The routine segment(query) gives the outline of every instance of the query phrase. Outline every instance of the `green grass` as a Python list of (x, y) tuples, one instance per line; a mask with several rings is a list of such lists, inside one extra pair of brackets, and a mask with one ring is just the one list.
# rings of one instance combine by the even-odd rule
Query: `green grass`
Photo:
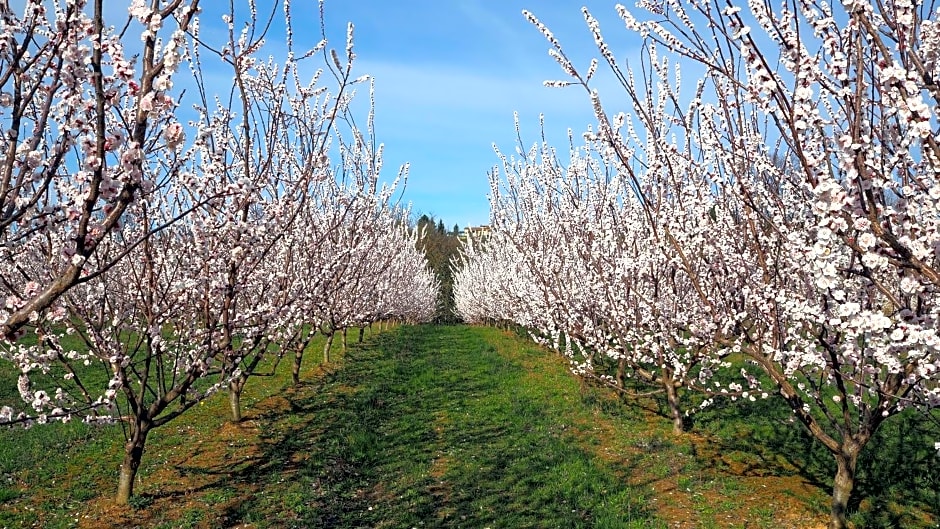
[[(123, 454), (123, 432), (119, 425), (91, 426), (74, 420), (69, 423), (53, 423), (27, 428), (0, 428), (0, 528), (36, 526), (47, 527), (73, 527), (81, 517), (89, 517), (87, 501), (95, 498), (110, 498), (116, 489), (116, 479)], [(148, 477), (178, 458), (180, 452), (192, 448), (191, 439), (210, 435), (230, 418), (225, 394), (220, 394), (187, 412), (184, 416), (151, 433), (138, 475), (137, 496), (131, 499), (132, 509), (145, 509), (153, 503), (153, 496), (161, 491), (149, 486)], [(242, 397), (242, 406), (249, 410), (251, 405), (273, 394), (283, 393), (290, 384), (290, 359), (281, 361), (278, 377), (261, 377), (250, 380)], [(16, 391), (17, 373), (0, 360), (0, 402), (23, 407)], [(321, 361), (324, 339), (318, 336), (309, 346), (305, 360), (305, 374), (310, 377)], [(338, 339), (333, 347), (337, 352), (340, 347)], [(107, 376), (101, 376), (99, 381), (107, 381)]]
[[(65, 424), (56, 423), (25, 429), (20, 428), (0, 429), (0, 527), (69, 527), (83, 507), (85, 502), (100, 493), (99, 484), (115, 476), (120, 460), (117, 455), (120, 448), (120, 430), (114, 427), (93, 427), (77, 422)], [(102, 456), (111, 460), (111, 466)]]
[[(268, 474), (257, 478), (268, 480), (289, 471), (291, 482), (271, 484), (277, 492), (258, 495), (242, 508), (248, 520), (260, 527), (415, 527), (655, 527), (644, 490), (626, 485), (614, 468), (583, 447), (566, 430), (574, 417), (587, 421), (590, 411), (579, 402), (577, 385), (558, 363), (545, 376), (531, 377), (518, 356), (538, 357), (546, 353), (513, 340), (511, 353), (491, 345), (499, 333), (491, 329), (437, 326), (405, 328), (378, 338), (369, 346), (350, 353), (343, 368), (319, 385), (295, 396), (292, 413), (272, 420)], [(284, 462), (297, 459), (295, 450), (310, 456), (294, 468)]]
[[(940, 436), (939, 423), (926, 420), (917, 410), (906, 410), (881, 426), (860, 456), (853, 498), (849, 506), (850, 517), (858, 527), (879, 528), (938, 527), (937, 516), (940, 511), (940, 475), (937, 471), (940, 459), (932, 445)], [(719, 403), (696, 414), (694, 431), (710, 436), (714, 450), (721, 458), (711, 458), (711, 464), (721, 470), (736, 466), (741, 473), (764, 476), (801, 476), (828, 494), (835, 471), (835, 463), (830, 453), (795, 421), (791, 412), (775, 397), (751, 402)], [(820, 510), (827, 509), (828, 498), (823, 498), (816, 507)]]
[[(93, 429), (77, 423), (0, 431), (0, 527), (72, 527), (84, 519), (113, 520), (114, 526), (211, 527), (245, 524), (256, 528), (307, 527), (507, 527), (663, 528), (677, 525), (701, 527), (781, 527), (826, 521), (830, 459), (800, 428), (787, 424), (787, 411), (775, 399), (705, 410), (693, 417), (693, 435), (673, 436), (668, 421), (641, 407), (626, 404), (606, 391), (580, 384), (569, 372), (565, 361), (513, 334), (490, 328), (459, 326), (397, 327), (352, 348), (325, 372), (318, 370), (323, 338), (310, 345), (303, 384), (291, 388), (289, 359), (283, 360), (275, 376), (250, 380), (243, 398), (247, 421), (238, 426), (229, 425), (225, 395), (216, 396), (150, 436), (133, 505), (117, 517), (108, 504), (122, 451), (119, 428)], [(860, 527), (935, 527), (940, 498), (934, 455), (919, 446), (931, 435), (913, 415), (889, 422), (868, 450), (851, 519)], [(782, 481), (810, 484), (793, 490), (773, 485)], [(805, 518), (780, 518), (799, 505)]]

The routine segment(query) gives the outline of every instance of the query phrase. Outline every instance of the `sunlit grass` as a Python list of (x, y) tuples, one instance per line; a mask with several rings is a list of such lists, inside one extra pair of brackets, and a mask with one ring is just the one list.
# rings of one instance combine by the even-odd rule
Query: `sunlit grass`
[[(374, 335), (342, 356), (325, 370), (318, 365), (323, 340), (312, 343), (302, 385), (291, 386), (289, 361), (282, 362), (274, 376), (251, 380), (243, 397), (246, 420), (236, 427), (229, 424), (225, 395), (218, 395), (151, 435), (132, 507), (117, 514), (115, 526), (208, 527), (248, 524), (252, 527), (556, 527), (665, 528), (680, 523), (698, 527), (783, 527), (826, 521), (830, 459), (800, 428), (790, 424), (786, 408), (773, 398), (752, 403), (719, 403), (691, 418), (692, 433), (677, 436), (649, 402), (640, 407), (580, 382), (569, 373), (566, 361), (511, 333), (491, 328), (459, 326), (416, 326)], [(120, 430), (74, 424), (0, 431), (0, 527), (71, 527), (80, 521), (116, 515), (109, 503), (122, 450)], [(882, 429), (868, 454), (851, 517), (858, 527), (931, 527), (936, 524), (938, 488), (931, 457), (920, 445), (933, 433), (912, 415)]]
[[(259, 496), (244, 511), (254, 523), (263, 528), (277, 512), (298, 527), (410, 527), (415, 526), (452, 527), (647, 527), (654, 522), (642, 490), (626, 484), (615, 470), (571, 438), (566, 428), (574, 416), (588, 413), (579, 400), (577, 384), (557, 362), (541, 377), (530, 377), (519, 356), (542, 357), (545, 353), (518, 340), (503, 341), (496, 330), (438, 326), (407, 328), (379, 337), (371, 346), (351, 352), (343, 369), (329, 377), (329, 382), (303, 398), (298, 411), (273, 423), (277, 450), (289, 449), (279, 456), (290, 461), (292, 448), (311, 452), (295, 472), (290, 483), (281, 484), (279, 493)], [(495, 348), (494, 340), (514, 349)]]
[[(116, 491), (117, 475), (123, 454), (123, 431), (120, 424), (91, 426), (76, 420), (71, 422), (0, 429), (0, 527), (72, 527), (82, 516), (88, 516), (88, 500), (102, 497), (109, 498)], [(188, 411), (184, 416), (153, 432), (148, 439), (148, 445), (139, 473), (138, 498), (132, 499), (131, 506), (148, 506), (154, 490), (148, 482), (149, 477), (181, 453), (194, 448), (193, 440), (210, 435), (230, 418), (224, 391)], [(275, 377), (260, 377), (249, 381), (242, 399), (242, 404), (247, 410), (255, 403), (274, 394), (282, 393), (290, 386), (289, 361), (284, 360)], [(0, 402), (24, 407), (16, 391), (17, 373), (7, 365), (0, 366)], [(318, 367), (324, 343), (321, 336), (309, 345), (306, 375), (310, 376)], [(108, 380), (106, 374), (99, 377), (99, 382)], [(82, 347), (77, 341), (67, 346)], [(95, 370), (100, 367), (93, 364), (87, 369)]]

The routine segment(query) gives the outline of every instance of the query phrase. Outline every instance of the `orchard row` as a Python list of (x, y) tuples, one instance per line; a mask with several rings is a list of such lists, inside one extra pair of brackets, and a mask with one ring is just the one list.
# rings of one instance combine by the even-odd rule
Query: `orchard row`
[[(642, 16), (617, 6), (623, 24), (643, 45), (638, 57), (618, 61), (592, 13), (582, 11), (600, 55), (583, 70), (574, 65), (550, 30), (533, 15), (527, 17), (543, 33), (566, 78), (546, 84), (585, 89), (598, 121), (579, 146), (573, 142), (564, 164), (553, 147), (542, 144), (504, 161), (491, 175), (493, 234), (471, 247), (455, 276), (455, 305), (465, 321), (510, 321), (531, 330), (535, 338), (565, 353), (575, 373), (633, 395), (661, 394), (679, 431), (692, 393), (707, 406), (715, 400), (781, 398), (793, 409), (795, 427), (804, 427), (833, 454), (835, 468), (830, 527), (843, 529), (860, 454), (879, 427), (906, 409), (919, 408), (927, 421), (940, 402), (940, 139), (938, 125), (940, 35), (931, 8), (907, 2), (871, 3), (865, 1), (725, 4), (712, 2), (665, 0), (639, 3), (649, 12)], [(617, 105), (605, 103), (594, 77), (600, 63), (618, 86)], [(697, 72), (690, 83), (680, 73)]]
[[(133, 2), (128, 13), (106, 25), (102, 0), (93, 3), (27, 1), (22, 14), (4, 14), (0, 23), (0, 117), (7, 131), (0, 140), (0, 287), (2, 291), (0, 369), (16, 371), (21, 407), (0, 401), (0, 423), (33, 424), (60, 421), (122, 422), (127, 437), (117, 496), (118, 504), (129, 501), (148, 435), (218, 391), (228, 391), (234, 421), (241, 418), (239, 395), (258, 368), (290, 357), (296, 383), (305, 349), (316, 332), (327, 335), (391, 318), (413, 321), (429, 320), (437, 309), (438, 283), (415, 245), (419, 234), (407, 224), (408, 212), (395, 202), (405, 171), (391, 184), (380, 185), (381, 153), (372, 136), (372, 113), (360, 126), (350, 109), (355, 88), (370, 80), (351, 76), (355, 57), (350, 24), (344, 53), (328, 48), (325, 38), (311, 50), (295, 50), (288, 2), (268, 14), (227, 14), (227, 38), (215, 43), (199, 31), (199, 1)], [(283, 64), (260, 58), (270, 17), (283, 21), (287, 50)], [(217, 93), (219, 69), (224, 69), (233, 81)]]

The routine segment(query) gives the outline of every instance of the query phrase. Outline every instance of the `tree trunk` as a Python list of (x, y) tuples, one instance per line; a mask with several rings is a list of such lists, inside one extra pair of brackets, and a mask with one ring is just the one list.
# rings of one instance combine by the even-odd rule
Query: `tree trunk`
[(348, 328), (344, 328), (342, 334), (342, 351), (345, 353), (347, 349), (347, 334)]
[(668, 409), (673, 423), (673, 429), (675, 434), (679, 434), (684, 431), (684, 427), (682, 413), (679, 404), (677, 391), (672, 374), (665, 375), (663, 380), (666, 392)]
[(232, 423), (238, 423), (242, 421), (242, 417), (240, 403), (240, 395), (245, 385), (245, 381), (240, 377), (234, 380), (230, 383), (229, 394), (229, 400), (231, 415)]
[(127, 505), (131, 496), (133, 496), (135, 478), (142, 458), (146, 441), (150, 426), (149, 421), (138, 424), (135, 423), (131, 425), (132, 430), (131, 439), (126, 442), (125, 447), (125, 455), (120, 470), (118, 489), (115, 501), (116, 505)]
[(324, 363), (326, 364), (330, 363), (330, 353), (334, 335), (332, 333), (327, 336), (326, 343), (324, 349)]
[(358, 336), (358, 343), (362, 343), (364, 338), (364, 332), (365, 328), (364, 327), (360, 327), (359, 329)]
[(295, 352), (294, 359), (292, 369), (292, 381), (294, 386), (299, 385), (299, 378), (301, 366), (302, 361), (305, 347), (296, 347)]
[(856, 468), (860, 447), (852, 443), (843, 445), (840, 453), (835, 454), (837, 469), (833, 487), (831, 510), (830, 529), (847, 529), (846, 514), (851, 494), (854, 487)]
[(625, 389), (626, 371), (626, 358), (620, 358), (619, 360), (616, 378), (618, 384), (621, 389)]

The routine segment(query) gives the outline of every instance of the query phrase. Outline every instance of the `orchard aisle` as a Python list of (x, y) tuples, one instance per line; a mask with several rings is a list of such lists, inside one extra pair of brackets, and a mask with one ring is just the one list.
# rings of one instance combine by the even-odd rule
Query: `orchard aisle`
[[(574, 425), (572, 414), (582, 409), (577, 385), (566, 372), (564, 365), (537, 349), (496, 330), (461, 326), (404, 327), (382, 335), (366, 347), (350, 350), (341, 368), (324, 378), (322, 386), (305, 388), (292, 397), (294, 412), (272, 420), (272, 447), (294, 449), (280, 458), (289, 462), (281, 472), (290, 476), (288, 484), (253, 500), (257, 505), (245, 509), (249, 519), (261, 526), (278, 516), (282, 525), (302, 527), (504, 527), (649, 526), (650, 514), (643, 490), (624, 485), (614, 467), (580, 446), (590, 416), (576, 417), (585, 424)], [(544, 362), (549, 366), (530, 377), (523, 362)]]
[(402, 327), (384, 334), (360, 348), (351, 349), (340, 368), (289, 396), (291, 410), (263, 417), (267, 448), (249, 477), (265, 487), (227, 513), (228, 521), (262, 527), (739, 527), (813, 526), (825, 509), (809, 517), (791, 496), (813, 494), (795, 479), (789, 493), (769, 497), (766, 484), (710, 480), (696, 459), (690, 441), (673, 441), (666, 421), (625, 415), (618, 404), (608, 407), (621, 413), (607, 414), (603, 398), (583, 394), (562, 360), (510, 334), (490, 328), (459, 326)]
[[(812, 471), (792, 455), (807, 454), (805, 440), (773, 438), (772, 431), (755, 430), (755, 420), (778, 420), (762, 408), (722, 421), (722, 436), (703, 439), (699, 434), (672, 435), (670, 422), (639, 406), (625, 406), (606, 391), (580, 387), (562, 358), (508, 332), (482, 326), (402, 326), (370, 336), (343, 356), (335, 342), (337, 362), (326, 367), (309, 362), (298, 387), (291, 386), (289, 362), (282, 362), (274, 377), (259, 377), (246, 387), (244, 421), (228, 423), (227, 401), (222, 394), (194, 409), (187, 422), (156, 434), (141, 467), (138, 494), (128, 508), (113, 503), (113, 471), (122, 451), (119, 431), (58, 428), (19, 430), (0, 440), (0, 455), (24, 464), (5, 467), (10, 484), (0, 490), (0, 527), (162, 527), (316, 528), (485, 527), (705, 528), (822, 527), (827, 509), (826, 469)], [(320, 336), (310, 350), (323, 351)], [(60, 457), (45, 457), (53, 449)]]

